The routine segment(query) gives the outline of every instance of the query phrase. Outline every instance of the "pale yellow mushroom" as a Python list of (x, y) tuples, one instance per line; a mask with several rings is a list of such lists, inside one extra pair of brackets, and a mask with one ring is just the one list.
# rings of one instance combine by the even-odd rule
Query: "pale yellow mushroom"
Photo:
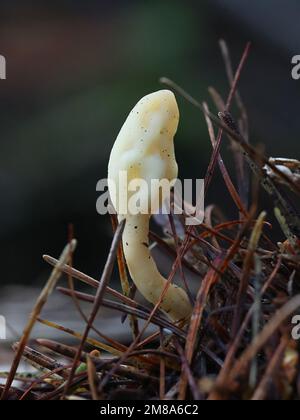
[[(126, 219), (126, 223), (123, 235), (123, 245), (124, 253), (130, 274), (140, 293), (150, 302), (155, 305), (158, 301), (166, 285), (166, 280), (159, 272), (149, 250), (149, 224), (151, 212), (156, 211), (160, 204), (160, 194), (154, 196), (150, 186), (152, 179), (173, 181), (177, 178), (178, 170), (175, 156), (173, 139), (177, 129), (179, 118), (179, 111), (174, 94), (168, 90), (160, 90), (144, 97), (137, 103), (128, 116), (116, 140), (111, 153), (108, 170), (109, 191), (113, 205), (118, 214), (119, 221)], [(185, 320), (191, 315), (191, 305), (185, 291), (177, 286), (170, 284), (160, 307), (174, 321)], [(127, 208), (128, 202), (138, 196), (142, 209), (147, 209), (146, 214), (132, 212)], [(149, 188), (145, 190), (141, 187), (139, 192), (128, 191), (129, 183), (135, 179), (145, 180)], [(121, 185), (120, 174), (124, 175), (124, 171), (127, 176), (127, 183)]]

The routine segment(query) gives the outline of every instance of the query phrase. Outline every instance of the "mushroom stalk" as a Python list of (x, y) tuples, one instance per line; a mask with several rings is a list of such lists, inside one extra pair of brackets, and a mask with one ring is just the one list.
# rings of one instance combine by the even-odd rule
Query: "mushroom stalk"
[[(169, 180), (170, 186), (176, 180), (178, 171), (175, 155), (173, 139), (177, 129), (179, 117), (179, 112), (174, 94), (167, 90), (162, 90), (146, 96), (140, 100), (130, 113), (123, 126), (116, 140), (111, 153), (108, 170), (108, 181), (111, 200), (120, 220), (127, 219), (123, 235), (123, 245), (124, 253), (130, 274), (140, 293), (150, 302), (156, 305), (166, 285), (167, 280), (160, 274), (149, 250), (149, 223), (151, 216), (161, 205), (161, 192), (152, 189), (151, 181)], [(185, 291), (177, 286), (170, 283), (160, 307), (173, 321), (186, 320), (191, 314), (191, 305)], [(145, 183), (136, 192), (129, 188), (130, 183), (136, 180), (141, 180)], [(129, 205), (133, 197), (143, 211), (137, 212), (131, 209)], [(120, 176), (126, 174), (125, 187), (120, 180)]]
[[(146, 299), (154, 305), (157, 303), (166, 285), (166, 280), (159, 272), (155, 262), (150, 254), (148, 245), (149, 225), (149, 216), (145, 215), (130, 215), (126, 217), (126, 223), (123, 235), (123, 246), (125, 258), (128, 266), (129, 271), (137, 288)], [(185, 291), (174, 284), (170, 284), (161, 305), (161, 309), (174, 321), (182, 320), (186, 318), (190, 315), (191, 309), (189, 301)]]

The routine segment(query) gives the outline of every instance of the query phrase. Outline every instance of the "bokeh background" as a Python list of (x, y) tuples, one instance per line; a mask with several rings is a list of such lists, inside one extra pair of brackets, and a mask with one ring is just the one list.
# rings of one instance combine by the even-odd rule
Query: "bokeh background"
[[(218, 43), (219, 38), (224, 38), (230, 47), (235, 67), (247, 41), (252, 41), (252, 50), (240, 82), (240, 90), (249, 113), (252, 144), (264, 143), (269, 156), (299, 157), (299, 129), (300, 83), (291, 79), (291, 56), (300, 53), (300, 3), (296, 0), (204, 0), (200, 1), (160, 0), (142, 1), (110, 0), (53, 0), (48, 2), (17, 0), (2, 0), (0, 19), (0, 53), (7, 58), (7, 80), (0, 80), (0, 181), (1, 213), (0, 226), (1, 286), (19, 284), (40, 286), (50, 271), (42, 259), (42, 253), (58, 256), (67, 239), (69, 223), (73, 223), (79, 245), (75, 260), (76, 267), (98, 278), (101, 273), (111, 239), (110, 219), (97, 215), (95, 205), (98, 194), (95, 188), (98, 179), (105, 177), (109, 153), (115, 138), (129, 111), (139, 98), (154, 90), (160, 89), (159, 78), (165, 76), (172, 78), (199, 99), (210, 101), (207, 87), (213, 85), (225, 96), (229, 91)], [(178, 97), (182, 121), (175, 141), (181, 177), (200, 178), (204, 176), (211, 150), (203, 116), (187, 102)], [(212, 202), (222, 205), (229, 218), (232, 210), (223, 186), (216, 176), (207, 199), (207, 204)], [(225, 140), (223, 150), (227, 165), (231, 166), (231, 153)], [(18, 299), (27, 300), (25, 291)]]

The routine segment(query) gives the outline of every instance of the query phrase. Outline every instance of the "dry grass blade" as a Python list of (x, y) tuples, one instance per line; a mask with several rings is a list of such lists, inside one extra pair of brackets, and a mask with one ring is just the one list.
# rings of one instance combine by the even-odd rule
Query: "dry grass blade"
[(237, 302), (232, 330), (232, 336), (235, 337), (240, 326), (240, 321), (242, 309), (244, 303), (251, 271), (254, 265), (254, 255), (257, 250), (260, 238), (261, 238), (263, 228), (266, 216), (266, 212), (262, 212), (259, 217), (252, 232), (249, 243), (248, 247), (248, 251), (244, 262), (244, 266), (243, 273), (240, 284), (237, 298)]
[[(44, 355), (36, 350), (26, 346), (23, 351), (22, 358), (26, 360), (30, 364), (34, 367), (43, 372), (44, 371), (51, 372), (57, 369), (60, 369), (60, 373), (61, 377), (66, 378), (68, 373), (65, 371), (66, 367), (60, 363), (53, 359), (48, 356)], [(12, 350), (17, 351), (19, 343), (15, 343)]]
[[(218, 164), (220, 169), (227, 188), (231, 195), (239, 211), (243, 216), (247, 217), (248, 215), (247, 211), (244, 206), (240, 198), (238, 193), (235, 188), (233, 183), (226, 168), (223, 159), (219, 153), (218, 160)], [(212, 123), (210, 117), (208, 116), (209, 110), (207, 105), (204, 101), (203, 106), (207, 113), (204, 114), (208, 129), (212, 145), (215, 149), (217, 143), (215, 137)]]
[[(45, 339), (37, 339), (36, 341), (39, 345), (48, 349), (57, 354), (69, 359), (73, 359), (76, 353), (76, 349), (74, 348), (56, 341)], [(86, 358), (86, 355), (83, 351), (83, 354), (80, 361), (84, 362)]]
[(97, 387), (98, 379), (96, 369), (92, 359), (90, 355), (87, 355), (87, 360), (86, 358), (87, 365), (87, 369), (88, 379), (92, 396), (93, 400), (97, 400), (96, 401), (100, 399), (98, 394)]
[[(192, 361), (196, 343), (197, 337), (199, 333), (199, 330), (202, 319), (203, 312), (205, 307), (207, 298), (211, 287), (217, 280), (219, 275), (214, 269), (210, 269), (207, 274), (202, 283), (197, 296), (196, 301), (191, 318), (186, 342), (185, 355), (186, 361), (190, 367)], [(186, 368), (183, 364), (183, 368), (179, 385), (179, 400), (185, 400), (187, 382), (188, 380)], [(214, 262), (217, 268), (221, 262), (219, 258)]]
[(77, 243), (75, 239), (71, 243), (66, 246), (61, 255), (58, 263), (54, 268), (45, 286), (37, 300), (24, 330), (23, 335), (19, 343), (18, 349), (14, 358), (12, 365), (11, 370), (1, 397), (2, 400), (6, 399), (11, 385), (18, 368), (24, 349), (29, 338), (32, 330), (35, 324), (37, 319), (41, 312), (48, 298), (53, 291), (61, 275), (60, 267), (68, 262), (70, 255), (74, 252)]
[[(83, 335), (73, 330), (63, 326), (50, 321), (39, 318), (38, 317), (37, 321), (42, 324), (55, 329), (63, 332), (76, 338), (82, 341)], [(86, 338), (85, 342), (97, 348), (105, 351), (111, 354), (116, 356), (120, 356), (123, 352), (122, 351), (115, 348), (99, 341), (91, 338)]]
[[(119, 311), (125, 313), (133, 315), (141, 319), (148, 320), (150, 313), (148, 310), (146, 312), (139, 309), (116, 302), (111, 300), (103, 299), (102, 304), (105, 307)], [(185, 339), (186, 335), (184, 331), (174, 325), (167, 320), (163, 318), (157, 316), (153, 316), (150, 322), (173, 333), (180, 338)], [(94, 303), (96, 297), (84, 293), (75, 291), (75, 293), (78, 299), (82, 300), (87, 302)], [(66, 295), (71, 296), (71, 290), (63, 288), (58, 288), (59, 291)]]
[[(98, 288), (100, 282), (95, 279), (68, 265), (65, 264), (60, 267), (60, 271), (68, 275), (72, 275), (73, 278), (77, 279), (82, 282), (91, 286), (94, 288)], [(119, 300), (132, 307), (141, 309), (148, 312), (148, 309), (142, 305), (135, 302), (135, 301), (119, 292), (107, 286), (106, 288), (106, 292), (111, 295), (115, 297)], [(52, 257), (47, 255), (48, 256), (44, 256), (44, 260), (51, 265), (55, 266), (58, 260)]]
[[(244, 161), (243, 156), (239, 149), (233, 145), (233, 150), (236, 166), (238, 189), (241, 199), (247, 209), (248, 206), (249, 182), (249, 173)], [(237, 88), (234, 96), (238, 108), (240, 112), (240, 116), (239, 125), (240, 131), (247, 142), (249, 141), (249, 137), (248, 118), (247, 111), (244, 105), (239, 92)], [(225, 41), (222, 38), (219, 43), (223, 58), (227, 75), (230, 86), (232, 86), (234, 82), (234, 74), (229, 50)], [(218, 110), (222, 112), (225, 108), (224, 106)]]

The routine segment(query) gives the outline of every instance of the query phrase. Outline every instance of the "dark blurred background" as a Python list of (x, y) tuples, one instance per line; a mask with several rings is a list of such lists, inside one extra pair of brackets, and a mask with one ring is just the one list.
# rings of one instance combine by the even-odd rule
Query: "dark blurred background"
[[(194, 1), (56, 0), (48, 1), (2, 0), (0, 19), (0, 53), (7, 58), (7, 80), (0, 80), (0, 125), (0, 184), (1, 206), (0, 238), (1, 248), (1, 284), (40, 284), (49, 272), (49, 268), (41, 259), (43, 252), (58, 256), (67, 239), (69, 223), (73, 223), (79, 245), (75, 260), (75, 266), (97, 278), (101, 272), (111, 239), (110, 219), (96, 215), (96, 180), (105, 177), (110, 150), (118, 132), (132, 106), (145, 94), (160, 89), (159, 78), (166, 75), (183, 86), (197, 98), (210, 101), (207, 89), (212, 84), (225, 96), (229, 91), (218, 43), (221, 36), (229, 43), (235, 67), (247, 40), (254, 43), (240, 82), (240, 90), (249, 113), (252, 144), (265, 143), (267, 154), (274, 156), (299, 157), (299, 127), (300, 83), (291, 79), (291, 56), (300, 53), (300, 3), (296, 0), (212, 0)], [(182, 121), (175, 141), (181, 177), (203, 178), (210, 154), (210, 145), (204, 120), (197, 110), (178, 97)], [(232, 217), (228, 196), (217, 176), (206, 201), (221, 204), (228, 217)], [(232, 165), (227, 140), (222, 149), (228, 167)]]

